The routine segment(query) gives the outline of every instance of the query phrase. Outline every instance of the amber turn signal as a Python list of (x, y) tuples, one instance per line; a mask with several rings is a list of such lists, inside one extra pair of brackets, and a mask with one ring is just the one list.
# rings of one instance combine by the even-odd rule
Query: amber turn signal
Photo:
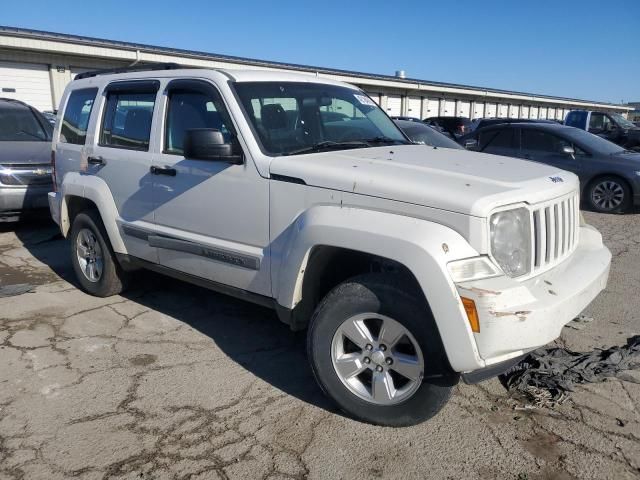
[(480, 327), (479, 318), (474, 301), (465, 297), (461, 297), (462, 302), (470, 325), (473, 332), (478, 334), (480, 331)]

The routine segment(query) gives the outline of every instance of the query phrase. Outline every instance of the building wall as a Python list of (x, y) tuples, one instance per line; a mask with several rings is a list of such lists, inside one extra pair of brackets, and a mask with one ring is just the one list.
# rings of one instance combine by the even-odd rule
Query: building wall
[[(187, 66), (217, 68), (283, 70), (290, 70), (352, 83), (372, 94), (372, 98), (389, 114), (423, 118), (439, 115), (478, 117), (495, 116), (518, 118), (550, 118), (562, 120), (569, 110), (579, 108), (627, 113), (623, 107), (584, 101), (562, 101), (541, 96), (478, 90), (462, 86), (434, 85), (393, 78), (370, 78), (363, 76), (351, 75), (347, 72), (324, 72), (303, 71), (299, 68), (270, 65), (259, 61), (213, 60), (194, 53), (176, 55), (152, 51), (139, 51), (123, 46), (106, 45), (106, 41), (99, 45), (90, 45), (55, 39), (38, 39), (12, 36), (0, 33), (0, 62), (10, 62), (19, 64), (39, 64), (49, 72), (50, 88), (50, 103), (40, 101), (37, 107), (44, 110), (57, 108), (66, 84), (71, 81), (75, 73), (93, 69), (121, 67), (136, 63), (175, 62)], [(13, 96), (20, 99), (26, 84), (21, 84), (19, 75), (9, 78), (3, 77), (0, 63), (0, 97), (4, 88), (16, 90)]]

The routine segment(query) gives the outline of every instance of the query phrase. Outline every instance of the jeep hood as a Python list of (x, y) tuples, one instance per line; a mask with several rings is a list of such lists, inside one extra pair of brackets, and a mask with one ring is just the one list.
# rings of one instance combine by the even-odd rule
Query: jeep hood
[(304, 181), (307, 185), (404, 202), (482, 217), (486, 217), (493, 208), (517, 202), (535, 203), (557, 197), (578, 189), (578, 179), (574, 174), (557, 168), (533, 162), (507, 157), (467, 151), (418, 145), (402, 145), (398, 146), (367, 148), (278, 157), (271, 160), (270, 174)]
[(0, 141), (0, 165), (15, 164), (50, 164), (51, 160), (51, 141)]

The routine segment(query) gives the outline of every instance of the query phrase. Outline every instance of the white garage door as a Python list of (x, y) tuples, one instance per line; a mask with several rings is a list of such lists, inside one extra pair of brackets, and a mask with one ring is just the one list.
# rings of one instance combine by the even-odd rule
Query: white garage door
[(542, 119), (547, 119), (547, 107), (540, 107), (539, 112), (539, 118)]
[(445, 100), (445, 101), (441, 103), (442, 113), (441, 111), (441, 116), (455, 116), (455, 108), (456, 102), (453, 100)]
[(422, 101), (421, 97), (408, 97), (407, 102), (407, 110), (406, 115), (408, 116), (422, 119), (421, 112)]
[(52, 110), (52, 96), (49, 71), (47, 65), (31, 64), (21, 64), (4, 62), (0, 62), (0, 97), (11, 98), (20, 100), (40, 110)]
[(530, 112), (530, 118), (533, 119), (538, 119), (539, 112), (539, 108), (536, 106), (532, 106)]
[(570, 111), (567, 109), (558, 109), (557, 112), (557, 117), (555, 117), (559, 120), (564, 121), (566, 114)]
[(401, 116), (401, 95), (387, 95), (387, 106), (386, 111), (389, 116)]
[(498, 107), (498, 115), (496, 115), (500, 118), (506, 118), (508, 115), (508, 105), (504, 104), (499, 104)]
[(379, 105), (380, 101), (380, 97), (378, 93), (367, 92), (367, 94), (371, 97), (373, 101)]
[(484, 103), (479, 102), (475, 102), (474, 105), (473, 113), (473, 117), (474, 119), (479, 118), (483, 118), (484, 116), (485, 107)]
[(423, 116), (425, 118), (438, 116), (439, 114), (439, 99), (427, 99), (426, 102), (426, 111)]
[(555, 108), (548, 108), (547, 113), (547, 118), (550, 119), (555, 119), (556, 112)]
[(471, 109), (471, 105), (470, 102), (466, 101), (458, 101), (457, 108), (458, 108), (457, 112), (457, 116), (465, 117), (470, 118)]
[(521, 109), (521, 114), (520, 118), (527, 119), (529, 118), (530, 112), (530, 107), (528, 106), (522, 106)]
[(492, 118), (497, 116), (497, 105), (494, 103), (487, 103), (486, 106), (485, 112), (485, 116), (488, 118)]
[(509, 118), (519, 118), (519, 112), (520, 108), (519, 105), (510, 105), (509, 110)]

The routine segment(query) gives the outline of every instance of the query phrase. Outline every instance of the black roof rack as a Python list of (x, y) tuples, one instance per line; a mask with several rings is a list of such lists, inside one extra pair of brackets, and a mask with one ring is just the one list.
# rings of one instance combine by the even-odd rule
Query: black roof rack
[(193, 68), (183, 66), (177, 63), (157, 63), (155, 64), (138, 65), (127, 67), (122, 67), (111, 69), (105, 69), (85, 72), (78, 74), (75, 78), (76, 80), (103, 75), (123, 73), (148, 71), (167, 70), (172, 70), (186, 68)]

